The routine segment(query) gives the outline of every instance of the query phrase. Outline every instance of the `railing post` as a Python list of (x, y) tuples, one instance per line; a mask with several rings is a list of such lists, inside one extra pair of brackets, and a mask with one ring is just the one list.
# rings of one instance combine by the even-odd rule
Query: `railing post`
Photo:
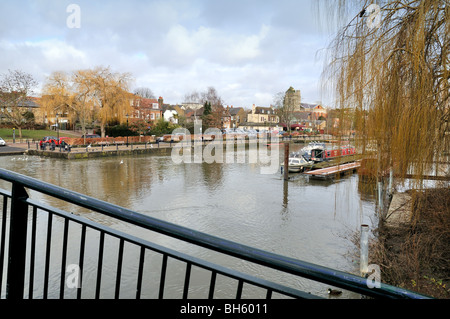
[(360, 274), (362, 277), (366, 277), (368, 273), (368, 263), (369, 247), (368, 249), (369, 243), (368, 245), (369, 238), (368, 240), (369, 232), (369, 226), (365, 224), (364, 223), (361, 227), (360, 248)]
[(23, 186), (13, 182), (12, 191), (12, 195), (10, 221), (9, 249), (8, 258), (8, 267), (6, 293), (6, 299), (18, 300), (23, 299), (24, 289), (26, 250), (26, 243), (28, 216), (28, 204), (23, 201), (28, 198), (28, 194)]

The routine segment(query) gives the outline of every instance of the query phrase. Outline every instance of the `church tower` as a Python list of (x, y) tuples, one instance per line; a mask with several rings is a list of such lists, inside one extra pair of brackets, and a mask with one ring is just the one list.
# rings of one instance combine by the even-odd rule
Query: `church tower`
[(285, 106), (289, 106), (289, 109), (292, 105), (294, 111), (301, 111), (301, 94), (300, 90), (295, 90), (292, 86), (286, 91), (284, 99), (284, 104)]

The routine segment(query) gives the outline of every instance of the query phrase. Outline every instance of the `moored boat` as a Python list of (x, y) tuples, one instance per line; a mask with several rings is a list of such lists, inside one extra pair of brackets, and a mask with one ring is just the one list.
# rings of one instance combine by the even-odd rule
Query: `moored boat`
[(334, 158), (353, 155), (357, 152), (356, 151), (354, 147), (347, 145), (349, 146), (343, 146), (339, 148), (332, 149), (320, 148), (315, 148), (311, 149), (311, 161), (318, 162), (326, 161)]
[(318, 150), (323, 149), (323, 151), (326, 147), (325, 143), (321, 142), (310, 142), (307, 146), (303, 147), (300, 151), (301, 155), (308, 161), (312, 160), (311, 159), (311, 152), (313, 149), (317, 149)]
[[(288, 171), (292, 173), (298, 172), (302, 172), (304, 170), (305, 166), (312, 163), (312, 162), (307, 160), (300, 152), (295, 152), (290, 154), (288, 161)], [(284, 163), (282, 163), (282, 169), (284, 169)]]

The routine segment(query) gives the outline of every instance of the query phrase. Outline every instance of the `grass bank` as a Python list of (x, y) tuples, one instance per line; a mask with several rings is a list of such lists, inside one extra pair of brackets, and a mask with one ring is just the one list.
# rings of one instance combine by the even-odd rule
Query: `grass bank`
[[(53, 130), (29, 130), (23, 129), (22, 132), (22, 136), (20, 139), (18, 130), (16, 128), (15, 133), (15, 137), (17, 142), (19, 139), (26, 140), (40, 140), (45, 136), (57, 136), (57, 132)], [(7, 128), (0, 128), (0, 135), (4, 140), (11, 141), (13, 140), (13, 129)], [(65, 132), (59, 136), (76, 137), (76, 135)]]
[(374, 255), (370, 258), (382, 268), (382, 281), (392, 285), (398, 286), (440, 299), (450, 299), (450, 190), (450, 188), (440, 188), (421, 191), (411, 191), (411, 221), (394, 228), (390, 227), (380, 226), (377, 243), (372, 251)]

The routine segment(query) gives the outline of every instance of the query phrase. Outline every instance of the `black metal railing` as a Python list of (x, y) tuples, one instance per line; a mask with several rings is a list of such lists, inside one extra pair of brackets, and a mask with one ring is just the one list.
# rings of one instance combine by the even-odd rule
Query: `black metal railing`
[[(144, 230), (150, 234), (160, 234), (222, 254), (238, 258), (268, 270), (281, 272), (286, 276), (308, 279), (352, 291), (365, 296), (395, 298), (428, 298), (413, 292), (381, 283), (381, 287), (369, 288), (365, 278), (265, 251), (213, 236), (154, 218), (10, 171), (0, 169), (0, 179), (12, 183), (11, 191), (0, 189), (2, 208), (0, 219), (0, 297), (10, 299), (41, 298), (120, 298), (122, 294), (132, 292), (127, 298), (142, 298), (144, 289), (150, 298), (173, 298), (166, 290), (174, 285), (166, 283), (171, 277), (168, 262), (177, 261), (177, 272), (184, 271), (179, 277), (184, 281), (175, 285), (182, 298), (189, 298), (193, 290), (191, 284), (194, 270), (209, 274), (203, 289), (206, 298), (214, 298), (220, 290), (219, 276), (236, 282), (233, 298), (243, 298), (243, 292), (254, 289), (264, 291), (263, 298), (271, 298), (274, 294), (296, 298), (319, 298), (311, 294), (289, 286), (222, 266), (161, 245), (154, 242), (102, 224), (78, 215), (30, 198), (31, 191), (56, 200), (62, 200), (65, 208), (72, 206), (107, 216), (112, 220)], [(104, 285), (108, 293), (114, 291), (113, 295), (105, 297)], [(76, 266), (68, 272), (69, 263)]]

